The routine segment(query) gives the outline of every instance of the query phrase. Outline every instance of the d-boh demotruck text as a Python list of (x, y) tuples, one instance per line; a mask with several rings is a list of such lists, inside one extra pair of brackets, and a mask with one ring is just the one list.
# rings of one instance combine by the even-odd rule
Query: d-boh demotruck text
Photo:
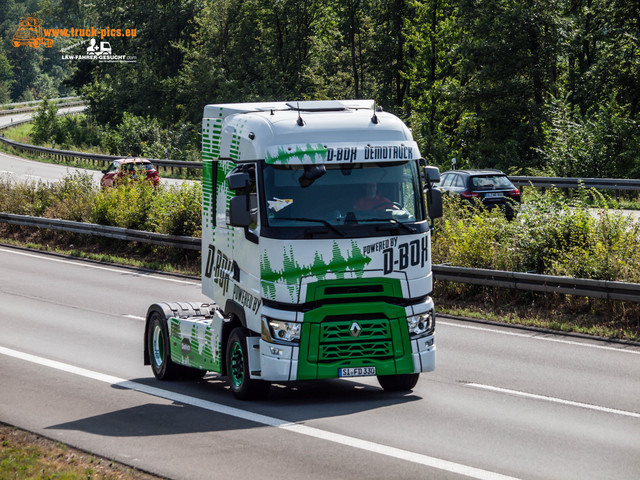
[(144, 358), (158, 379), (199, 378), (209, 371), (227, 376), (231, 390), (240, 400), (265, 397), (272, 382), (376, 375), (384, 390), (411, 390), (421, 373), (435, 369), (435, 322), (431, 271), (430, 220), (442, 215), (441, 193), (430, 185), (439, 180), (438, 168), (426, 166), (408, 128), (395, 116), (376, 109), (373, 100), (344, 101), (313, 101), (206, 105), (203, 117), (202, 291), (213, 303), (159, 303), (149, 306), (145, 327)]

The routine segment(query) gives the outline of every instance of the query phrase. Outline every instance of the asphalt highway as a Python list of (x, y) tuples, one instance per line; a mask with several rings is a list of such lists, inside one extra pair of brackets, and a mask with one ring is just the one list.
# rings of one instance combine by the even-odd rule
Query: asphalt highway
[(437, 371), (423, 375), (412, 394), (387, 394), (379, 388), (374, 378), (274, 385), (267, 400), (252, 403), (236, 401), (220, 378), (210, 375), (197, 382), (158, 382), (142, 363), (144, 315), (149, 304), (159, 301), (183, 300), (204, 301), (198, 281), (93, 263), (0, 246), (0, 420), (172, 479), (235, 478), (388, 479), (415, 478), (634, 479), (640, 478), (640, 347), (570, 336), (440, 318), (437, 323)]

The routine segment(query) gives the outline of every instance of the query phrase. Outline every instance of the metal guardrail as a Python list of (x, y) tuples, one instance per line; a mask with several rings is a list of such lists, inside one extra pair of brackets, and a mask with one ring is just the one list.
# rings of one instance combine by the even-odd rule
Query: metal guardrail
[(594, 188), (600, 190), (640, 190), (640, 180), (634, 179), (585, 178), (575, 177), (545, 177), (523, 176), (509, 176), (510, 180), (517, 186), (522, 187), (530, 186), (542, 188), (549, 188), (553, 187), (560, 188), (578, 188), (583, 185), (586, 188)]
[[(4, 116), (22, 113), (26, 113), (36, 111), (41, 107), (35, 106), (33, 107), (28, 107), (12, 109), (0, 110), (0, 116)], [(74, 106), (85, 105), (87, 102), (84, 100), (80, 100), (78, 101), (69, 102), (63, 103), (59, 103), (55, 104), (57, 108), (65, 108)]]
[(512, 289), (564, 294), (570, 295), (636, 302), (640, 302), (640, 284), (612, 281), (587, 279), (495, 270), (485, 269), (476, 269), (442, 265), (432, 265), (434, 279), (454, 282)]
[[(635, 302), (640, 302), (640, 284), (622, 282), (586, 279), (484, 269), (478, 269), (441, 265), (433, 265), (434, 280), (445, 281), (521, 290), (563, 294)], [(4, 213), (0, 213), (0, 222), (25, 226), (51, 229), (68, 232), (92, 235), (193, 250), (201, 250), (201, 238), (174, 236), (108, 226), (54, 219)]]
[[(21, 102), (16, 102), (10, 103), (0, 104), (0, 109), (5, 109), (6, 107), (21, 106), (25, 106), (39, 104), (45, 100), (36, 100)], [(66, 100), (70, 101), (82, 99), (80, 96), (69, 96), (65, 97), (52, 98), (48, 101), (53, 103), (60, 102)]]
[(136, 230), (95, 224), (63, 220), (4, 213), (0, 212), (0, 222), (16, 225), (49, 229), (73, 233), (85, 234), (128, 241), (132, 241), (150, 244), (193, 250), (201, 250), (201, 238), (191, 237), (168, 235)]

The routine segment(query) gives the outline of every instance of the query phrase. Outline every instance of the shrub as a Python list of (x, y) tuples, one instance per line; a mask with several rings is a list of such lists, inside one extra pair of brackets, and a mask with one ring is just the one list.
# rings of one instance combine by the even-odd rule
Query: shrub
[(133, 181), (123, 176), (123, 181), (119, 182), (118, 187), (105, 189), (96, 195), (91, 217), (91, 221), (95, 223), (132, 229), (143, 230), (147, 229), (147, 224), (154, 197), (159, 193), (149, 182)]
[(498, 211), (486, 212), (473, 208), (456, 198), (445, 198), (445, 217), (438, 222), (433, 241), (433, 257), (435, 263), (449, 263), (460, 266), (476, 268), (489, 268), (514, 271), (530, 271), (544, 274), (635, 282), (640, 281), (640, 224), (606, 208), (590, 209), (581, 201), (564, 197), (556, 191), (545, 193), (534, 193), (514, 221), (508, 223)]
[(179, 186), (164, 187), (155, 198), (149, 216), (149, 227), (159, 233), (184, 236), (200, 236), (201, 230), (201, 204), (202, 188), (200, 183), (186, 183)]
[(91, 175), (87, 173), (77, 172), (72, 172), (63, 178), (61, 181), (51, 185), (50, 189), (54, 196), (53, 200), (44, 211), (42, 215), (46, 217), (65, 219), (74, 221), (85, 222), (90, 221), (93, 206), (97, 192), (97, 188)]

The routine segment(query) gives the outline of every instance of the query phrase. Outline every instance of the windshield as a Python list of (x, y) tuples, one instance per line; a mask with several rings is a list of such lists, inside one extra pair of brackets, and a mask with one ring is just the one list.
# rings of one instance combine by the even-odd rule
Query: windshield
[(365, 224), (413, 223), (424, 219), (420, 195), (421, 191), (416, 161), (389, 163), (362, 163), (307, 166), (307, 173), (302, 165), (267, 165), (264, 169), (264, 182), (267, 224), (271, 227), (314, 226), (323, 226), (338, 230), (335, 226)]

